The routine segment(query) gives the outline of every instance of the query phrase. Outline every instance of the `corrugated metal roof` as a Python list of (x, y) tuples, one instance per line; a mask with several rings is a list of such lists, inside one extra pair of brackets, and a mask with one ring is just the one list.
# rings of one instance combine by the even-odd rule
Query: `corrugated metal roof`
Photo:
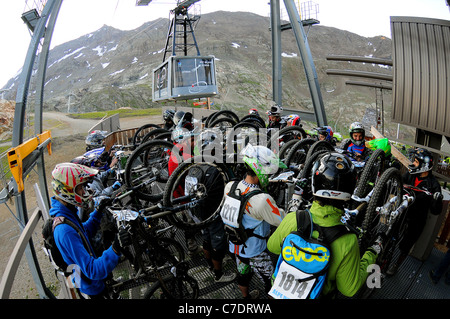
[(450, 136), (450, 21), (434, 19), (411, 17), (391, 17), (391, 28), (393, 51), (394, 76), (393, 85), (393, 98), (392, 121), (404, 124), (443, 135)]

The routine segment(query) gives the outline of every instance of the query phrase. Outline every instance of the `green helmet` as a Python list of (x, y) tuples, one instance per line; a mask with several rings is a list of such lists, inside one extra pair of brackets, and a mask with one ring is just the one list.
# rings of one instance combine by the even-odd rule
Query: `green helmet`
[(279, 157), (272, 151), (268, 148), (260, 145), (255, 146), (248, 144), (240, 153), (243, 157), (243, 161), (254, 171), (259, 180), (260, 185), (264, 189), (266, 188), (269, 182), (269, 175), (275, 174), (280, 168), (288, 168), (284, 163), (280, 161)]

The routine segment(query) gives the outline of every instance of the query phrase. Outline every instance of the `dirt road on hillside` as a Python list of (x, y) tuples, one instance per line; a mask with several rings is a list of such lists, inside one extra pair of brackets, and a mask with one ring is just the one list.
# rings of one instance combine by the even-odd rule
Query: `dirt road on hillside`
[[(52, 137), (69, 136), (77, 134), (88, 134), (89, 130), (95, 125), (100, 122), (100, 120), (84, 119), (75, 119), (68, 116), (64, 113), (56, 112), (44, 112), (43, 116), (44, 122), (44, 130), (51, 130)], [(125, 129), (139, 127), (145, 124), (152, 123), (159, 124), (162, 120), (162, 115), (157, 115), (155, 116), (132, 117), (120, 118), (120, 128)]]

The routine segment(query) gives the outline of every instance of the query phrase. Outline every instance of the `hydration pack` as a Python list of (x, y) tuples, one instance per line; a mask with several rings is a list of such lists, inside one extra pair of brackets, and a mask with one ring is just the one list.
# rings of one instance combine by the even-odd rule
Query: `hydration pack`
[(44, 241), (44, 247), (52, 263), (56, 270), (61, 272), (68, 276), (72, 273), (67, 271), (68, 265), (64, 260), (56, 244), (54, 237), (54, 230), (58, 225), (62, 224), (66, 224), (70, 226), (75, 229), (82, 239), (84, 245), (90, 254), (93, 255), (87, 240), (85, 236), (78, 226), (74, 223), (68, 219), (64, 217), (49, 217), (43, 225), (42, 234)]
[[(313, 223), (310, 211), (296, 211), (297, 225), (297, 231), (292, 232), (283, 240), (281, 253), (278, 259), (274, 274), (274, 280), (269, 295), (276, 299), (315, 299), (319, 297), (324, 286), (331, 257), (330, 245), (334, 240), (349, 232), (344, 225), (339, 225), (331, 227), (321, 227)], [(313, 229), (319, 230), (319, 239), (312, 238)]]
[[(262, 193), (261, 189), (257, 189), (243, 195), (237, 187), (240, 181), (235, 181), (232, 186), (229, 192), (226, 196), (220, 212), (220, 215), (224, 223), (225, 230), (229, 241), (236, 245), (244, 245), (248, 238), (253, 236), (262, 239), (267, 239), (254, 233), (254, 229), (247, 229), (241, 224), (248, 200), (253, 196)], [(239, 194), (236, 194), (236, 189), (238, 190)]]

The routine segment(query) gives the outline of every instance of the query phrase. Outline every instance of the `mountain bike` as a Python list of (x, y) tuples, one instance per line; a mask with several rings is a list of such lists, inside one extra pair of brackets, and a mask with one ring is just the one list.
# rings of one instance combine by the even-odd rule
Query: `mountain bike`
[(145, 187), (141, 187), (135, 191), (136, 196), (143, 200), (154, 202), (162, 199), (164, 190), (169, 177), (168, 168), (168, 163), (171, 156), (174, 156), (178, 162), (181, 162), (181, 156), (175, 147), (173, 143), (162, 140), (151, 140), (142, 144), (132, 152), (127, 161), (124, 173), (124, 180), (127, 187), (132, 188), (140, 184), (144, 181), (149, 181)]
[[(199, 290), (197, 281), (188, 274), (189, 267), (184, 261), (184, 251), (180, 244), (171, 238), (160, 236), (157, 229), (150, 226), (157, 217), (147, 214), (120, 207), (107, 207), (107, 211), (113, 216), (116, 222), (117, 230), (124, 229), (131, 234), (131, 245), (121, 248), (121, 252), (131, 264), (132, 268), (128, 275), (129, 279), (121, 279), (111, 280), (107, 282), (107, 287), (114, 295), (118, 295), (122, 291), (135, 287), (144, 285), (148, 287), (146, 291), (139, 297), (147, 298), (194, 299), (198, 297)], [(162, 291), (159, 295), (155, 295), (156, 286)]]
[(236, 178), (232, 168), (238, 164), (234, 163), (218, 162), (218, 159), (211, 156), (199, 155), (184, 161), (174, 170), (167, 183), (164, 193), (162, 204), (166, 209), (178, 211), (173, 214), (167, 214), (168, 220), (181, 229), (198, 229), (203, 228), (219, 217), (220, 207), (221, 202), (224, 195), (224, 190), (227, 183)]

